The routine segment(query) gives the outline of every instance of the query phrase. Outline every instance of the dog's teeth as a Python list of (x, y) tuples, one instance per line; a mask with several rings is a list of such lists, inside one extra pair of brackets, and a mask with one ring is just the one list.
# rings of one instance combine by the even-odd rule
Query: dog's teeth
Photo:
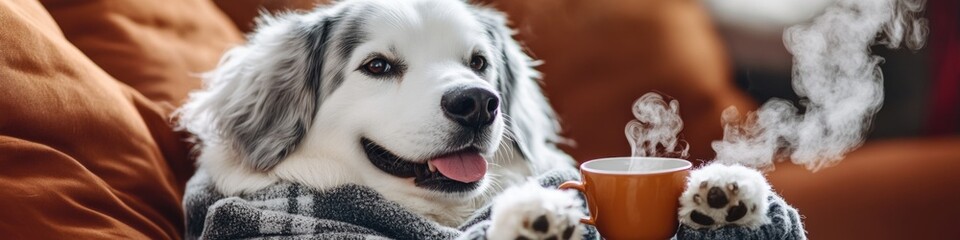
[(428, 164), (428, 168), (430, 172), (436, 172), (437, 170), (437, 169), (432, 163), (428, 161), (427, 164)]

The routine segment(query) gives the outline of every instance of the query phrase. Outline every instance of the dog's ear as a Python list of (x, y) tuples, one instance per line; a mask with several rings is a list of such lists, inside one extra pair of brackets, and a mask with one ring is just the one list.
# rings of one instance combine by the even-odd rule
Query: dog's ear
[(243, 164), (261, 171), (269, 170), (295, 149), (309, 129), (324, 94), (323, 88), (328, 87), (323, 60), (327, 56), (328, 41), (338, 18), (332, 17), (335, 12), (329, 9), (318, 9), (308, 14), (288, 14), (277, 16), (265, 16), (258, 20), (257, 30), (249, 36), (248, 43), (228, 51), (215, 70), (204, 75), (205, 89), (191, 94), (187, 103), (179, 110), (180, 126), (195, 134), (205, 145), (216, 144), (229, 148)]
[(485, 26), (488, 36), (499, 53), (498, 60), (490, 62), (497, 64), (498, 88), (503, 97), (503, 107), (510, 132), (512, 132), (513, 146), (519, 149), (525, 158), (533, 162), (535, 167), (540, 171), (557, 167), (547, 165), (565, 160), (573, 164), (572, 158), (557, 148), (558, 144), (565, 140), (559, 135), (560, 127), (555, 113), (543, 94), (539, 85), (540, 73), (533, 69), (536, 63), (525, 53), (517, 41), (512, 38), (513, 31), (507, 27), (507, 19), (502, 13), (488, 8), (479, 7), (474, 9), (475, 14), (479, 21)]

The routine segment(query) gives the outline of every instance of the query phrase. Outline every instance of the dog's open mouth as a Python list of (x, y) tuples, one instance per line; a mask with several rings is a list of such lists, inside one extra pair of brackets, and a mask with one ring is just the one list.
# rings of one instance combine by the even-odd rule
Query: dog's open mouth
[(431, 158), (424, 163), (417, 163), (400, 158), (374, 142), (366, 138), (361, 138), (361, 144), (366, 154), (373, 165), (386, 173), (403, 178), (414, 178), (414, 184), (419, 187), (442, 192), (466, 192), (476, 189), (486, 173), (486, 161), (479, 153), (477, 149), (469, 148), (444, 154)]

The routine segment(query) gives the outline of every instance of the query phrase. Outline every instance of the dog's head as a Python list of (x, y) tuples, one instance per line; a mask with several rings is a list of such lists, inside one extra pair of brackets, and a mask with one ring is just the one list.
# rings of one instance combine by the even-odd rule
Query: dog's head
[(229, 51), (217, 69), (209, 75), (207, 89), (193, 94), (181, 112), (181, 124), (207, 144), (219, 144), (229, 147), (244, 166), (259, 171), (270, 171), (294, 155), (305, 158), (334, 159), (356, 173), (332, 173), (386, 175), (413, 180), (411, 185), (428, 192), (471, 193), (482, 185), (488, 163), (499, 150), (516, 148), (528, 159), (537, 159), (557, 141), (557, 126), (536, 82), (537, 74), (531, 67), (531, 61), (512, 38), (504, 17), (495, 11), (450, 0), (421, 0), (417, 1), (350, 1), (304, 13), (263, 18), (247, 44)]

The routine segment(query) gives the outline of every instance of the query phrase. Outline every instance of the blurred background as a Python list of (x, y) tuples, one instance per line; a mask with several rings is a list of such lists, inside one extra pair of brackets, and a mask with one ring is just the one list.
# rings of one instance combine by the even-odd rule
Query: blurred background
[[(886, 60), (881, 65), (884, 81), (885, 99), (882, 109), (877, 115), (869, 139), (873, 140), (958, 134), (957, 118), (960, 105), (954, 96), (958, 94), (957, 75), (954, 71), (960, 64), (955, 53), (957, 23), (960, 9), (954, 1), (931, 0), (920, 16), (927, 19), (931, 30), (925, 47), (915, 51), (902, 47), (893, 50), (879, 44), (870, 48), (872, 53)], [(782, 34), (785, 27), (806, 22), (809, 18), (814, 17), (835, 0), (804, 1), (796, 6), (781, 4), (782, 8), (768, 9), (747, 7), (739, 10), (720, 5), (744, 2), (736, 0), (714, 0), (705, 2), (732, 62), (733, 78), (739, 89), (747, 93), (757, 102), (764, 102), (773, 97), (799, 101), (790, 84), (792, 63), (791, 56), (784, 47)], [(753, 10), (753, 16), (741, 12)]]
[[(169, 115), (201, 82), (196, 73), (213, 69), (224, 50), (242, 43), (259, 13), (308, 10), (328, 0), (19, 0), (0, 2), (0, 91), (0, 173), (0, 205), (7, 221), (0, 221), (0, 232), (28, 234), (32, 238), (98, 238), (179, 239), (183, 232), (182, 197), (184, 186), (196, 168), (184, 133), (172, 130)], [(623, 132), (634, 100), (653, 90), (679, 100), (685, 127), (681, 137), (690, 142), (692, 162), (703, 165), (715, 156), (709, 143), (722, 137), (721, 112), (730, 105), (749, 111), (771, 98), (799, 100), (791, 87), (792, 56), (785, 49), (782, 34), (785, 27), (810, 21), (836, 0), (473, 0), (506, 12), (528, 54), (542, 61), (544, 91), (558, 113), (565, 135), (572, 143), (562, 147), (578, 161), (631, 154)], [(885, 102), (873, 122), (868, 141), (835, 166), (815, 172), (785, 162), (766, 174), (776, 191), (800, 211), (811, 239), (960, 239), (960, 190), (960, 84), (960, 0), (908, 1), (927, 4), (922, 14), (928, 21), (929, 33), (925, 46), (917, 51), (876, 46), (870, 50), (883, 58)]]

